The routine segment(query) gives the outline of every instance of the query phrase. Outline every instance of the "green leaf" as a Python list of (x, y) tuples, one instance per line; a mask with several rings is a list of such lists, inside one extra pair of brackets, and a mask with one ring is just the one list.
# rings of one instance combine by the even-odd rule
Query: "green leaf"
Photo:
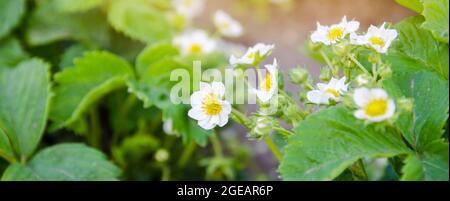
[(411, 153), (405, 145), (397, 133), (386, 128), (386, 130), (377, 130), (374, 124), (365, 126), (363, 121), (354, 118), (353, 112), (346, 108), (339, 106), (326, 109), (309, 116), (308, 118), (301, 122), (295, 130), (296, 134), (290, 137), (286, 146), (284, 155), (279, 169), (283, 180), (332, 180), (338, 176), (349, 166), (359, 159), (365, 157), (389, 157), (401, 154)]
[(102, 46), (107, 46), (110, 42), (109, 28), (106, 20), (102, 13), (97, 10), (92, 10), (81, 13), (66, 13), (58, 12), (52, 4), (48, 2), (39, 4), (31, 14), (26, 31), (26, 39), (28, 44), (35, 46), (44, 45), (53, 42), (63, 40), (77, 40), (88, 43), (88, 44), (93, 42)]
[(46, 124), (50, 99), (50, 85), (49, 65), (38, 59), (31, 59), (20, 63), (16, 68), (0, 70), (0, 128), (9, 138), (16, 153), (23, 157), (29, 156), (34, 151), (40, 140)]
[(139, 75), (143, 75), (146, 74), (147, 69), (162, 70), (154, 67), (154, 66), (167, 60), (173, 60), (173, 58), (179, 54), (178, 50), (170, 44), (168, 43), (158, 43), (153, 45), (152, 45), (143, 50), (139, 55), (136, 61), (136, 65), (137, 71)]
[(424, 8), (422, 14), (425, 18), (425, 22), (423, 23), (421, 27), (432, 32), (434, 37), (440, 41), (447, 43), (449, 42), (449, 0), (422, 0)]
[[(420, 25), (423, 21), (423, 17), (411, 17), (399, 23), (395, 27), (399, 32), (399, 36), (391, 48), (391, 53), (403, 55), (412, 59), (417, 63), (413, 66), (420, 66), (425, 69), (434, 71), (440, 74), (444, 78), (448, 80), (449, 76), (449, 68), (448, 45), (435, 40), (430, 32), (421, 28)], [(386, 56), (390, 58), (390, 55)]]
[(418, 13), (421, 13), (423, 10), (423, 6), (421, 2), (421, 0), (396, 0), (397, 3), (401, 5)]
[(52, 0), (53, 5), (55, 6), (58, 11), (65, 12), (81, 12), (86, 11), (92, 9), (101, 5), (106, 1), (104, 0), (75, 0), (77, 1), (69, 0)]
[(143, 0), (115, 0), (117, 1), (112, 1), (108, 13), (108, 19), (112, 27), (132, 38), (145, 43), (151, 43), (157, 41), (167, 40), (171, 38), (174, 28), (164, 13), (153, 7), (152, 2)]
[(7, 135), (4, 133), (2, 129), (0, 129), (0, 157), (2, 157), (8, 160), (14, 160), (14, 152), (9, 139)]
[(403, 64), (401, 58), (397, 58), (397, 65), (393, 66), (394, 70), (392, 78), (384, 82), (384, 87), (390, 95), (397, 99), (404, 97), (413, 98), (414, 106), (412, 113), (403, 114), (397, 119), (396, 124), (404, 135), (405, 138), (416, 150), (421, 151), (428, 144), (440, 138), (443, 133), (443, 128), (447, 121), (449, 106), (448, 81), (443, 80), (435, 73), (427, 71), (414, 69), (409, 66), (415, 63), (409, 63), (406, 59)]
[(7, 38), (0, 40), (0, 68), (7, 67), (13, 67), (28, 57), (27, 53), (23, 50), (18, 40), (14, 38)]
[(74, 60), (79, 57), (82, 57), (84, 53), (90, 51), (94, 50), (93, 48), (80, 44), (75, 44), (66, 49), (64, 53), (62, 54), (60, 64), (59, 62), (59, 66), (60, 70), (63, 70), (65, 68), (74, 66)]
[(54, 146), (46, 148), (38, 153), (26, 164), (13, 164), (8, 167), (3, 174), (2, 179), (4, 181), (11, 181), (15, 180), (24, 181), (24, 180), (39, 181), (48, 180), (53, 181), (68, 180), (72, 181), (87, 180), (116, 180), (120, 174), (120, 169), (107, 160), (104, 154), (94, 149), (88, 147), (82, 144), (59, 144)]
[(21, 19), (21, 18), (25, 11), (25, 0), (1, 0), (0, 3), (0, 39), (9, 34), (14, 27), (18, 25)]
[(106, 94), (116, 89), (124, 87), (127, 77), (133, 77), (133, 72), (129, 64), (122, 59), (110, 53), (93, 51), (86, 53), (83, 57), (75, 60), (75, 66), (66, 69), (55, 75), (55, 80), (56, 86), (54, 90), (55, 95), (50, 113), (50, 119), (53, 121), (52, 130), (57, 129), (70, 124), (76, 120), (93, 104)]
[(405, 165), (402, 170), (403, 174), (401, 180), (408, 181), (424, 180), (431, 181), (449, 181), (449, 148), (448, 144), (438, 140), (428, 145), (425, 149), (426, 151), (423, 153), (419, 153), (414, 155), (410, 155), (405, 161)]

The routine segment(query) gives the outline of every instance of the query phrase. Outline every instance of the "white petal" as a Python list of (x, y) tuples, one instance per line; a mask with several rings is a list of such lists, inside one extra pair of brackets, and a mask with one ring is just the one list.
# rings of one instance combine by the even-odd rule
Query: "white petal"
[(361, 110), (358, 110), (354, 112), (354, 116), (359, 119), (367, 119), (367, 115), (366, 117), (364, 110), (360, 109)]
[(321, 91), (317, 90), (313, 90), (308, 92), (307, 93), (307, 99), (311, 102), (317, 104), (329, 104), (328, 99)]
[(387, 99), (388, 97), (388, 96), (385, 90), (384, 90), (380, 88), (370, 89), (371, 98), (376, 99)]
[(188, 112), (188, 116), (196, 120), (201, 120), (199, 121), (206, 119), (207, 117), (207, 115), (203, 113), (202, 109), (199, 107), (193, 107), (195, 108), (191, 108)]
[(211, 90), (211, 85), (208, 83), (204, 82), (200, 82), (200, 91), (206, 92), (210, 92), (212, 89)]
[(224, 96), (225, 92), (225, 87), (223, 83), (219, 82), (212, 82), (211, 87), (211, 89), (215, 95), (216, 93), (220, 98)]
[(369, 100), (370, 96), (370, 91), (366, 88), (359, 88), (354, 91), (354, 93), (353, 98), (355, 103), (360, 107), (365, 107)]
[(209, 118), (206, 118), (198, 122), (199, 126), (204, 129), (207, 130), (209, 130), (215, 127), (216, 123), (213, 121), (217, 121), (212, 117), (207, 117)]
[(347, 23), (346, 28), (346, 32), (348, 33), (352, 33), (358, 30), (359, 28), (360, 23), (357, 21), (351, 21)]
[(203, 97), (205, 93), (202, 91), (199, 91), (195, 92), (191, 95), (190, 99), (190, 103), (193, 107), (201, 104)]
[(229, 115), (225, 113), (221, 113), (219, 116), (219, 122), (216, 124), (220, 127), (222, 127), (228, 123), (229, 116), (227, 116)]

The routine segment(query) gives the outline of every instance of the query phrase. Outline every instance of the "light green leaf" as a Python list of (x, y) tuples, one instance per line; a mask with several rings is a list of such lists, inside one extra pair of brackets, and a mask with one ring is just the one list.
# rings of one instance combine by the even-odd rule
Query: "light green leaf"
[(416, 12), (419, 13), (421, 13), (423, 10), (423, 6), (421, 2), (421, 0), (396, 0), (397, 3)]
[(58, 11), (65, 12), (81, 12), (86, 11), (92, 9), (101, 5), (106, 1), (104, 0), (75, 0), (77, 1), (69, 0), (52, 0), (52, 2)]
[[(157, 64), (168, 60), (173, 60), (173, 58), (179, 54), (178, 50), (170, 44), (166, 43), (158, 43), (153, 45), (152, 45), (143, 50), (139, 55), (136, 61), (136, 65), (137, 71), (139, 75), (145, 75), (148, 68), (149, 69), (155, 69), (152, 71), (160, 70), (160, 71), (165, 69), (166, 68), (160, 69), (153, 67), (155, 65), (159, 65)], [(157, 74), (159, 73), (155, 73), (153, 74)]]
[(434, 37), (439, 40), (448, 44), (449, 40), (449, 0), (422, 0), (424, 8), (422, 14), (425, 18), (425, 22), (423, 23), (421, 27), (432, 32)]
[(93, 51), (94, 49), (81, 44), (75, 44), (66, 49), (64, 53), (62, 54), (61, 59), (59, 65), (59, 69), (62, 70), (65, 68), (74, 66), (74, 60), (79, 57), (82, 57), (84, 53), (89, 51)]
[(449, 181), (449, 148), (448, 143), (445, 143), (439, 140), (431, 143), (425, 147), (425, 153), (418, 153), (414, 155), (410, 155), (405, 161), (405, 165), (402, 170), (403, 174), (401, 180), (408, 181), (422, 180), (433, 181)]
[(174, 28), (164, 13), (153, 7), (152, 2), (143, 0), (115, 0), (117, 1), (112, 1), (108, 12), (108, 19), (112, 27), (132, 38), (145, 43), (149, 43), (157, 41), (167, 40), (171, 38)]
[(1, 0), (0, 3), (0, 39), (9, 34), (14, 27), (17, 26), (21, 19), (21, 18), (25, 11), (25, 0)]
[(69, 40), (67, 39), (83, 41), (89, 43), (94, 42), (102, 46), (107, 46), (110, 41), (109, 28), (106, 20), (103, 14), (97, 10), (92, 10), (81, 13), (66, 13), (58, 12), (51, 3), (47, 2), (38, 5), (31, 14), (26, 31), (26, 37), (27, 43), (33, 46), (43, 45), (60, 40)]
[(50, 118), (53, 122), (52, 129), (57, 129), (70, 124), (76, 120), (93, 104), (106, 94), (114, 90), (125, 86), (126, 79), (133, 76), (133, 72), (129, 64), (122, 59), (110, 53), (94, 51), (87, 53), (81, 58), (75, 60), (75, 66), (66, 69), (55, 75), (56, 88), (54, 89), (55, 95), (50, 113)]
[(339, 106), (326, 109), (309, 116), (308, 118), (301, 122), (295, 130), (296, 134), (290, 137), (286, 146), (284, 155), (279, 168), (281, 175), (284, 180), (331, 180), (338, 176), (349, 166), (359, 159), (365, 157), (389, 157), (401, 154), (406, 154), (411, 152), (402, 141), (399, 134), (386, 128), (386, 130), (377, 130), (374, 124), (365, 126), (363, 121), (354, 118), (353, 112), (346, 108)]
[(34, 151), (40, 140), (46, 125), (50, 98), (50, 85), (49, 65), (38, 59), (32, 59), (20, 63), (16, 68), (0, 70), (0, 128), (9, 138), (16, 153), (25, 157), (30, 155)]
[(10, 142), (9, 137), (5, 134), (1, 128), (0, 129), (0, 157), (2, 157), (10, 161), (11, 160), (15, 160), (14, 152)]
[(0, 40), (0, 68), (7, 67), (13, 67), (28, 57), (27, 53), (23, 50), (18, 40), (14, 38), (7, 38)]
[(26, 165), (18, 164), (13, 164), (8, 167), (3, 174), (2, 179), (4, 181), (8, 181), (17, 180), (22, 181), (26, 180), (39, 181), (49, 180), (54, 181), (68, 180), (72, 181), (87, 180), (116, 180), (120, 174), (120, 169), (107, 160), (104, 154), (94, 149), (88, 147), (82, 144), (60, 144), (46, 148), (38, 153)]
[(447, 122), (449, 106), (448, 104), (449, 98), (449, 94), (448, 81), (442, 79), (435, 73), (427, 71), (410, 68), (415, 63), (411, 63), (398, 57), (393, 68), (393, 77), (385, 82), (384, 87), (390, 95), (397, 99), (404, 97), (413, 98), (414, 105), (413, 112), (408, 114), (402, 114), (395, 123), (402, 131), (406, 140), (418, 151), (421, 151), (427, 144), (439, 139), (442, 135), (444, 126)]
[(416, 66), (420, 66), (438, 73), (444, 78), (448, 80), (449, 76), (449, 69), (448, 44), (441, 43), (435, 40), (430, 32), (421, 28), (420, 25), (423, 21), (423, 17), (411, 17), (399, 23), (395, 27), (399, 32), (399, 36), (391, 48), (391, 53), (404, 55), (416, 61)]

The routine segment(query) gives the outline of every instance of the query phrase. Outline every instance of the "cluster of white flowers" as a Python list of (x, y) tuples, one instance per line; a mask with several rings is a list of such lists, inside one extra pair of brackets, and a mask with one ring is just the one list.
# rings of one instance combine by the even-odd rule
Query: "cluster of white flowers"
[[(201, 55), (208, 54), (217, 50), (221, 44), (221, 40), (211, 37), (206, 31), (202, 30), (189, 28), (174, 38), (173, 43), (180, 51), (182, 55)], [(243, 35), (243, 28), (241, 24), (224, 11), (219, 10), (214, 13), (213, 22), (220, 35), (226, 37), (238, 37)], [(204, 0), (173, 0), (172, 3), (175, 10), (179, 15), (184, 17), (187, 19), (191, 19), (199, 15), (203, 10), (205, 2)]]
[[(312, 33), (311, 37), (311, 41), (315, 43), (322, 43), (326, 45), (333, 45), (339, 42), (348, 38), (349, 44), (354, 45), (360, 45), (369, 47), (379, 53), (386, 53), (392, 42), (398, 35), (396, 30), (386, 28), (386, 22), (379, 27), (371, 25), (365, 34), (359, 35), (355, 32), (358, 30), (360, 23), (354, 20), (348, 21), (345, 15), (340, 23), (329, 26), (323, 26), (317, 23), (317, 30)], [(362, 87), (354, 90), (353, 99), (356, 104), (360, 109), (355, 112), (354, 116), (359, 119), (363, 119), (374, 122), (382, 121), (393, 117), (395, 110), (395, 105), (393, 100), (389, 98), (386, 92), (382, 88), (369, 89)], [(328, 84), (320, 83), (316, 84), (318, 89), (309, 91), (306, 96), (309, 102), (316, 104), (322, 104), (327, 105), (331, 103), (330, 100), (337, 102), (341, 101), (341, 98), (348, 90), (349, 83), (346, 83), (346, 77), (339, 79), (332, 78)], [(369, 83), (369, 79), (366, 74), (356, 76), (357, 86), (363, 86)]]
[(326, 45), (331, 45), (336, 43), (343, 39), (348, 35), (350, 35), (350, 44), (357, 45), (362, 45), (371, 47), (375, 50), (380, 53), (386, 53), (388, 49), (392, 42), (398, 35), (397, 31), (394, 29), (386, 29), (386, 23), (384, 23), (379, 27), (371, 25), (365, 35), (359, 35), (355, 32), (359, 29), (360, 22), (353, 20), (348, 22), (345, 15), (340, 23), (329, 26), (323, 26), (317, 21), (317, 30), (312, 33), (311, 37), (311, 41), (315, 43), (322, 43)]
[[(192, 94), (190, 99), (192, 108), (188, 114), (190, 117), (198, 121), (199, 126), (205, 129), (211, 129), (216, 126), (223, 127), (228, 121), (229, 116), (231, 112), (231, 104), (226, 100), (222, 100), (225, 92), (225, 86), (219, 82), (213, 82), (210, 84), (202, 82), (200, 84), (200, 90)], [(278, 64), (276, 59), (274, 59), (273, 64), (269, 64), (265, 65), (266, 73), (260, 84), (259, 88), (253, 90), (262, 102), (267, 102), (276, 94), (278, 87), (277, 72), (278, 74)], [(239, 62), (235, 62), (236, 57), (232, 56), (230, 59), (230, 65), (235, 66), (238, 64), (247, 64), (258, 65), (254, 62), (259, 62), (262, 57), (266, 57), (271, 52), (275, 45), (268, 45), (259, 43), (254, 46), (249, 48), (247, 52), (243, 57), (244, 58), (248, 58), (252, 53), (255, 58), (251, 58), (251, 62), (245, 61), (241, 58)], [(259, 58), (259, 61), (254, 59)]]

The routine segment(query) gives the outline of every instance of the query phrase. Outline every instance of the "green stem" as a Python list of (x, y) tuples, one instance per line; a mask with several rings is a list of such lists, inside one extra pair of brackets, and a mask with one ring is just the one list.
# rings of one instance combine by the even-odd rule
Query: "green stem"
[(196, 144), (195, 142), (191, 142), (191, 143), (187, 145), (187, 146), (183, 152), (177, 164), (179, 168), (184, 168), (187, 163), (187, 162), (190, 158), (192, 154), (195, 150), (196, 148)]
[(286, 136), (294, 135), (294, 133), (282, 127), (275, 126), (277, 127), (273, 127), (274, 130), (283, 135)]
[(210, 138), (214, 152), (214, 154), (218, 157), (222, 157), (223, 155), (222, 147), (220, 142), (217, 136), (217, 134), (215, 134), (210, 137)]
[(246, 115), (241, 112), (238, 110), (234, 108), (232, 108), (231, 115), (232, 113), (231, 118), (237, 122), (247, 127), (249, 122), (249, 120)]
[(163, 165), (162, 170), (162, 176), (161, 180), (164, 181), (170, 181), (170, 167), (166, 166), (168, 165)]
[(358, 161), (353, 164), (350, 168), (350, 170), (352, 173), (353, 179), (357, 181), (367, 181), (368, 179), (368, 177), (364, 167), (364, 163), (363, 163), (362, 159), (359, 159)]
[(338, 69), (333, 65), (332, 64), (330, 60), (326, 54), (325, 54), (323, 50), (320, 50), (320, 53), (323, 58), (324, 59), (326, 63), (332, 71), (333, 75), (338, 77), (337, 72), (338, 74)]
[(99, 114), (97, 110), (98, 109), (94, 107), (91, 111), (90, 114), (90, 132), (86, 135), (88, 135), (89, 142), (93, 147), (101, 149), (101, 141), (102, 129), (100, 123), (100, 119)]
[(370, 74), (366, 68), (358, 61), (351, 55), (349, 53), (347, 56), (349, 57), (351, 61), (355, 63), (360, 69), (368, 75), (370, 75)]
[(274, 143), (270, 136), (271, 135), (266, 135), (264, 138), (264, 140), (269, 149), (270, 149), (275, 157), (278, 161), (281, 161), (282, 157), (282, 154), (281, 153)]

